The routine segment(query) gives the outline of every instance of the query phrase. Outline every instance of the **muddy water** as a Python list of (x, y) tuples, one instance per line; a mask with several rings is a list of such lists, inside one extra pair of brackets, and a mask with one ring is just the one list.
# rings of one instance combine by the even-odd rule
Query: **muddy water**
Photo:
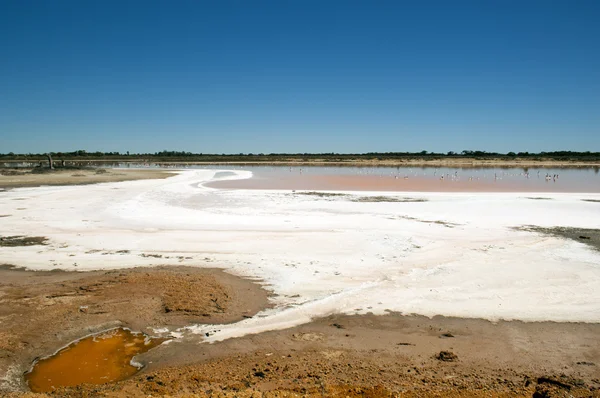
[(35, 363), (31, 371), (25, 376), (32, 392), (48, 392), (60, 387), (79, 385), (85, 383), (100, 384), (122, 380), (136, 373), (141, 367), (132, 365), (131, 361), (134, 356), (147, 351), (163, 342), (165, 340), (151, 338), (141, 333), (134, 333), (127, 329), (119, 328), (100, 333), (75, 342), (62, 349), (52, 356), (42, 359)]

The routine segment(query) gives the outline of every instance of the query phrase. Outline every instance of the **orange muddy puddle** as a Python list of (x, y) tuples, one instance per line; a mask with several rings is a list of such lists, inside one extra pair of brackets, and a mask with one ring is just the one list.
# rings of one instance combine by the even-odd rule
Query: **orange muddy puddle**
[(60, 387), (79, 385), (84, 383), (99, 384), (112, 382), (124, 379), (138, 372), (141, 368), (132, 365), (131, 361), (134, 356), (145, 352), (165, 341), (164, 339), (151, 338), (142, 333), (135, 333), (126, 329), (118, 328), (97, 334), (72, 343), (51, 356), (40, 360), (34, 364), (33, 369), (25, 377), (30, 387), (33, 392), (48, 392)]

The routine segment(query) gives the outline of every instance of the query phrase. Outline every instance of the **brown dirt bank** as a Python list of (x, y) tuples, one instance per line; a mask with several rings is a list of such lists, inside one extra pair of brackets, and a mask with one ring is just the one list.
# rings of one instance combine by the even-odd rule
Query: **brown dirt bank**
[(257, 284), (234, 276), (216, 269), (205, 269), (190, 267), (161, 267), (89, 272), (39, 271), (29, 271), (2, 266), (0, 270), (0, 369), (0, 396), (4, 390), (25, 388), (21, 376), (36, 357), (48, 355), (70, 342), (91, 333), (118, 326), (122, 326), (152, 334), (151, 327), (175, 327), (198, 323), (225, 323), (234, 322), (253, 315), (268, 305), (268, 293)]
[(115, 170), (111, 169), (105, 170), (101, 169), (95, 170), (83, 169), (85, 170), (71, 169), (56, 169), (52, 171), (48, 170), (42, 173), (36, 173), (31, 170), (7, 169), (1, 169), (0, 178), (0, 188), (35, 187), (45, 185), (79, 185), (109, 182), (116, 182), (146, 179), (161, 179), (169, 177), (174, 173), (163, 170)]
[(199, 397), (217, 396), (234, 397), (281, 397), (285, 396), (380, 397), (600, 397), (600, 347), (598, 340), (600, 324), (499, 322), (495, 324), (482, 320), (439, 317), (430, 318), (389, 314), (384, 316), (333, 316), (288, 330), (270, 332), (212, 344), (188, 344), (175, 342), (155, 349), (140, 357), (151, 365), (133, 378), (111, 385), (78, 387), (57, 392), (56, 396), (74, 397), (87, 396), (128, 397), (164, 396)]

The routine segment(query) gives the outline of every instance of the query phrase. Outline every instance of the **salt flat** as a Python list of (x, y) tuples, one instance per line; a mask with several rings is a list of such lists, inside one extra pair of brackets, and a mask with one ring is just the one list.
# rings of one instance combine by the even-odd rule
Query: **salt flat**
[[(384, 193), (386, 197), (423, 199), (417, 202), (356, 202), (351, 199), (366, 196), (382, 196), (382, 192), (344, 192), (346, 196), (318, 196), (282, 191), (215, 190), (201, 185), (214, 179), (217, 170), (188, 170), (165, 180), (149, 180), (81, 186), (26, 188), (0, 192), (0, 229), (3, 235), (48, 236), (48, 246), (1, 247), (0, 262), (40, 270), (58, 268), (72, 270), (110, 269), (146, 265), (177, 264), (224, 268), (237, 275), (261, 279), (275, 294), (272, 299), (275, 306), (254, 318), (226, 326), (192, 326), (183, 331), (210, 334), (209, 341), (297, 325), (313, 318), (339, 312), (383, 314), (387, 311), (491, 319), (502, 319), (600, 322), (600, 253), (582, 243), (513, 229), (524, 225), (599, 228), (600, 204), (580, 199), (600, 199), (600, 194), (553, 193), (535, 194), (548, 200), (532, 200), (532, 193)], [(220, 179), (250, 178), (251, 172), (237, 171), (218, 175)]]

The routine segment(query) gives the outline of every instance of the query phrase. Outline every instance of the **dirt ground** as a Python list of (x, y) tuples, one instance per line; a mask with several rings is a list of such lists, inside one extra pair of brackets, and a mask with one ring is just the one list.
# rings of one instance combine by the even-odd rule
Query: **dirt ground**
[(251, 316), (268, 305), (268, 293), (257, 284), (214, 269), (203, 269), (191, 267), (139, 268), (126, 270), (94, 272), (28, 271), (2, 266), (0, 272), (0, 390), (25, 389), (21, 374), (28, 370), (35, 357), (49, 355), (70, 342), (89, 334), (118, 326), (122, 326), (152, 334), (152, 328), (165, 327), (175, 328), (195, 323), (230, 323)]
[(438, 317), (430, 318), (390, 314), (385, 316), (334, 316), (292, 329), (265, 333), (213, 344), (198, 344), (174, 343), (158, 347), (140, 357), (150, 365), (133, 378), (111, 385), (85, 386), (57, 391), (55, 395), (69, 397), (92, 396), (122, 397), (173, 396), (280, 397), (284, 396), (381, 397), (599, 397), (600, 385), (598, 366), (600, 355), (598, 340), (600, 325), (508, 322), (493, 324), (487, 321)]
[[(495, 324), (485, 320), (419, 316), (390, 313), (386, 315), (333, 316), (291, 329), (269, 332), (211, 344), (201, 344), (202, 336), (192, 335), (155, 348), (135, 359), (147, 366), (132, 378), (114, 384), (88, 385), (56, 391), (53, 396), (69, 397), (224, 396), (230, 397), (285, 396), (381, 397), (386, 396), (425, 397), (600, 397), (600, 324), (502, 321)], [(27, 392), (21, 377), (36, 356), (49, 354), (71, 341), (87, 334), (119, 325), (151, 333), (149, 328), (168, 325), (173, 327), (196, 323), (217, 323), (234, 322), (253, 315), (268, 304), (268, 293), (258, 285), (216, 270), (187, 267), (165, 267), (82, 273), (57, 271), (31, 272), (5, 266), (0, 269), (0, 377), (5, 397), (46, 396)]]
[(0, 168), (0, 188), (4, 189), (22, 187), (35, 187), (45, 185), (78, 185), (109, 182), (115, 182), (146, 179), (159, 179), (166, 178), (174, 174), (171, 172), (160, 170), (137, 170), (115, 169), (62, 169), (48, 170), (14, 169)]
[[(144, 355), (144, 359), (153, 362), (142, 374), (122, 383), (94, 391), (98, 393), (125, 393), (132, 396), (175, 394), (183, 392), (202, 395), (223, 394), (228, 396), (247, 395), (254, 391), (273, 395), (290, 393), (313, 396), (440, 396), (532, 396), (536, 391), (553, 390), (556, 397), (566, 393), (576, 396), (598, 395), (600, 386), (598, 363), (600, 359), (600, 325), (580, 324), (501, 322), (494, 324), (485, 320), (438, 317), (407, 316), (391, 313), (384, 316), (333, 316), (288, 330), (276, 331), (241, 338), (178, 352), (171, 347), (168, 355), (162, 346)], [(153, 366), (160, 355), (166, 368)], [(81, 390), (64, 392), (78, 394)]]

